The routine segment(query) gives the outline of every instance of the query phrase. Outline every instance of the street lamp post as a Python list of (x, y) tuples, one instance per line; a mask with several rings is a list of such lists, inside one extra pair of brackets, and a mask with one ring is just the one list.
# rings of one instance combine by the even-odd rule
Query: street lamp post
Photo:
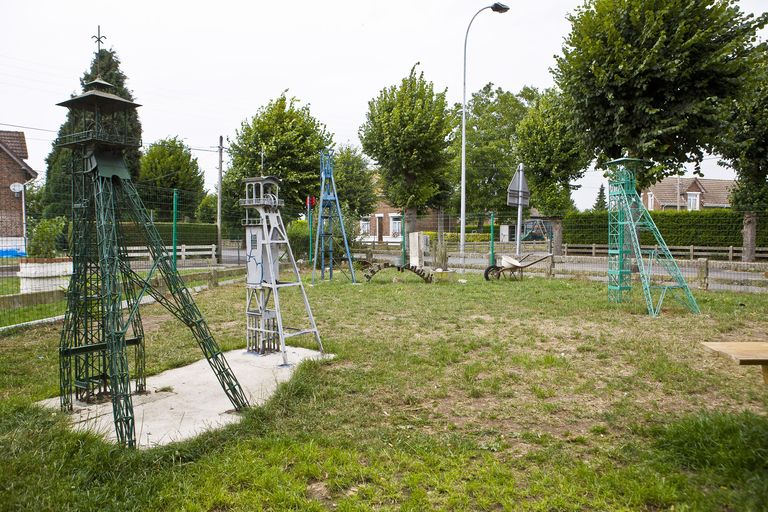
[(474, 20), (483, 10), (490, 9), (498, 13), (504, 13), (508, 11), (509, 7), (501, 3), (497, 2), (491, 5), (481, 8), (472, 18), (467, 28), (464, 44), (463, 75), (462, 117), (462, 134), (461, 157), (461, 183), (460, 187), (461, 191), (460, 232), (460, 254), (463, 267), (465, 261), (465, 246), (466, 224), (466, 96), (467, 42), (469, 31)]

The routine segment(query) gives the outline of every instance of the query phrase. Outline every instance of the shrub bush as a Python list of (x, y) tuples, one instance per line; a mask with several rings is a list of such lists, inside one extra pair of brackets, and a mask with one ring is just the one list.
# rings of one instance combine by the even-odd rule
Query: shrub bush
[(310, 235), (307, 221), (303, 220), (294, 220), (288, 224), (286, 230), (291, 248), (295, 259), (308, 259), (309, 253)]
[(28, 247), (28, 256), (42, 258), (55, 258), (59, 238), (63, 235), (67, 220), (63, 217), (56, 217), (40, 220), (36, 225), (31, 236)]

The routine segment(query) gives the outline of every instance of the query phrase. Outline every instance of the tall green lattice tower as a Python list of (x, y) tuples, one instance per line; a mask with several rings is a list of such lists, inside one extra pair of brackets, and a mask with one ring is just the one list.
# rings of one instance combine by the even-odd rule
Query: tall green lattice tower
[[(127, 135), (127, 113), (140, 106), (109, 92), (112, 85), (99, 78), (85, 85), (85, 93), (58, 104), (76, 112), (73, 118), (81, 120), (77, 132), (62, 136), (56, 143), (72, 150), (71, 174), (72, 190), (72, 243), (73, 273), (67, 293), (67, 309), (60, 341), (60, 385), (62, 410), (73, 410), (73, 399), (89, 402), (109, 397), (112, 401), (117, 443), (131, 447), (136, 445), (132, 393), (145, 392), (145, 342), (139, 305), (144, 295), (151, 295), (189, 328), (234, 407), (239, 410), (248, 406), (248, 401), (179, 274), (139, 196), (123, 159), (124, 149), (139, 147), (142, 142)], [(132, 224), (144, 237), (153, 262), (146, 277), (130, 268), (123, 229), (124, 224)], [(158, 275), (165, 291), (155, 287), (151, 281)]]
[[(656, 316), (660, 313), (665, 296), (669, 291), (693, 313), (700, 313), (699, 308), (678, 266), (636, 190), (636, 171), (651, 163), (643, 160), (623, 158), (606, 163), (610, 170), (608, 212), (609, 216), (608, 237), (608, 296), (610, 302), (623, 302), (630, 294), (631, 288), (633, 256), (637, 266), (648, 312), (652, 316)], [(643, 248), (640, 244), (640, 238), (643, 232), (649, 232), (655, 238), (655, 246), (651, 248)]]

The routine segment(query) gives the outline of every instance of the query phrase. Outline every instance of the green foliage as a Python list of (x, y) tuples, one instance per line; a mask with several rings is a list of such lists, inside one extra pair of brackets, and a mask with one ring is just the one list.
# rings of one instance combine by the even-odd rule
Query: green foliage
[[(217, 243), (217, 229), (216, 224), (177, 222), (177, 245), (208, 245)], [(122, 232), (128, 246), (146, 245), (146, 241), (143, 230), (139, 229), (135, 224), (126, 222), (121, 225)], [(154, 224), (163, 242), (166, 246), (170, 246), (173, 240), (172, 236), (173, 226), (173, 222), (155, 222)]]
[(48, 258), (54, 258), (56, 255), (57, 246), (59, 238), (63, 235), (67, 223), (65, 217), (54, 217), (40, 220), (33, 229), (29, 243), (28, 250), (29, 257)]
[[(742, 212), (726, 209), (709, 209), (698, 211), (651, 211), (651, 216), (668, 246), (685, 246), (689, 245), (723, 247), (742, 245)], [(608, 211), (570, 212), (563, 220), (564, 243), (572, 244), (607, 244), (608, 218)], [(763, 247), (768, 245), (768, 225), (761, 225), (758, 230), (757, 245)], [(641, 244), (651, 244), (655, 243), (649, 233), (643, 232), (641, 236)]]
[(738, 178), (736, 187), (732, 193), (731, 201), (734, 206), (745, 211), (768, 211), (768, 48), (762, 44), (744, 93), (730, 104), (729, 122), (725, 124), (717, 144), (717, 150), (723, 157), (726, 163), (736, 171)]
[(200, 203), (195, 213), (195, 217), (199, 223), (215, 223), (217, 216), (217, 194), (206, 194)]
[[(44, 217), (52, 217), (69, 214), (71, 198), (71, 176), (72, 154), (71, 149), (56, 147), (55, 142), (46, 159), (46, 176), (44, 194), (45, 203)], [(120, 61), (115, 51), (103, 49), (93, 59), (89, 70), (79, 80), (84, 93), (86, 84), (94, 80), (97, 76), (115, 86), (107, 91), (128, 100), (134, 101), (132, 92), (126, 87), (127, 78), (120, 68)], [(59, 129), (58, 137), (82, 130), (84, 112), (68, 111), (66, 119)], [(127, 149), (123, 156), (131, 175), (135, 180), (138, 175), (140, 153), (138, 149)], [(140, 140), (143, 133), (137, 112), (132, 112), (127, 115), (127, 135)], [(120, 131), (124, 131), (121, 118)], [(110, 126), (106, 123), (105, 128), (109, 130)]]
[(333, 170), (338, 196), (341, 202), (345, 204), (351, 215), (357, 218), (372, 213), (376, 207), (377, 199), (375, 192), (373, 180), (373, 173), (369, 168), (368, 161), (358, 148), (350, 145), (341, 145), (334, 155), (334, 166)]
[[(260, 109), (251, 120), (243, 122), (233, 141), (229, 141), (231, 165), (223, 177), (222, 213), (225, 221), (231, 225), (238, 224), (244, 214), (238, 200), (244, 195), (243, 178), (264, 175), (274, 175), (281, 179), (280, 197), (285, 201), (287, 213), (293, 210), (301, 211), (305, 204), (306, 196), (318, 194), (320, 173), (319, 154), (321, 150), (332, 145), (332, 135), (326, 131), (326, 127), (312, 116), (308, 106), (299, 106), (299, 99), (287, 97), (283, 94)], [(264, 169), (260, 166), (264, 149)]]
[[(484, 211), (498, 211), (506, 209), (506, 188), (513, 175), (517, 163), (514, 148), (515, 135), (518, 124), (525, 115), (526, 109), (524, 99), (531, 91), (528, 87), (518, 95), (505, 91), (501, 87), (494, 88), (492, 83), (488, 83), (480, 90), (474, 93), (467, 103), (466, 130), (466, 205), (467, 211), (479, 212)], [(453, 116), (456, 127), (449, 150), (451, 155), (451, 166), (454, 183), (460, 183), (461, 157), (461, 104), (457, 104), (454, 108)], [(460, 199), (460, 194), (454, 194), (453, 201), (457, 206)]]
[(530, 107), (516, 129), (517, 141), (516, 150), (519, 160), (524, 163), (528, 182), (531, 193), (531, 206), (537, 208), (543, 215), (560, 215), (564, 212), (575, 208), (570, 196), (570, 183), (582, 177), (591, 158), (585, 146), (582, 134), (576, 132), (571, 124), (570, 110), (565, 99), (552, 88), (540, 94), (533, 95)]
[(607, 204), (606, 197), (605, 188), (604, 184), (601, 184), (598, 193), (595, 203), (592, 209), (594, 211), (603, 211), (607, 210)]
[(737, 96), (750, 71), (749, 57), (753, 53), (756, 30), (764, 25), (768, 13), (755, 19), (742, 13), (734, 0), (588, 0), (568, 18), (573, 26), (554, 70), (556, 82), (570, 100), (576, 129), (585, 135), (588, 147), (595, 150), (599, 164), (625, 155), (656, 161), (658, 165), (638, 175), (639, 186), (644, 187), (669, 175), (678, 174), (685, 162), (694, 161), (698, 165), (722, 126), (722, 103)]
[(197, 158), (193, 156), (189, 147), (176, 137), (171, 137), (153, 142), (141, 157), (138, 183), (150, 187), (157, 187), (169, 189), (177, 189), (185, 191), (186, 201), (179, 205), (178, 211), (179, 217), (194, 217), (201, 201), (205, 195), (204, 184), (204, 175), (198, 164)]
[(294, 220), (287, 225), (286, 231), (291, 249), (295, 259), (308, 259), (309, 254), (310, 236), (308, 222), (305, 220)]
[(370, 100), (365, 122), (358, 131), (365, 153), (378, 162), (382, 192), (388, 203), (397, 208), (418, 209), (444, 204), (450, 189), (447, 172), (447, 148), (451, 124), (446, 108), (445, 92), (435, 93), (433, 84), (424, 79), (423, 72), (417, 74), (415, 65), (399, 85), (383, 89), (376, 98)]
[[(465, 238), (466, 242), (488, 242), (490, 239), (489, 227), (486, 227), (485, 232), (477, 233), (465, 233)], [(460, 233), (450, 232), (444, 232), (444, 242), (460, 242)], [(431, 244), (436, 244), (438, 239), (438, 233), (434, 231), (424, 231), (423, 234), (429, 236)], [(498, 237), (498, 225), (495, 232)]]

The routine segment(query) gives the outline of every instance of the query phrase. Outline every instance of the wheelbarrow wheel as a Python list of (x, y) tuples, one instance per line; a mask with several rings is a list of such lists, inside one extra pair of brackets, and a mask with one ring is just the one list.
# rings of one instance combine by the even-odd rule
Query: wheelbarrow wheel
[(501, 267), (496, 266), (492, 265), (486, 268), (484, 272), (484, 280), (489, 281), (492, 279), (499, 279), (501, 275)]

